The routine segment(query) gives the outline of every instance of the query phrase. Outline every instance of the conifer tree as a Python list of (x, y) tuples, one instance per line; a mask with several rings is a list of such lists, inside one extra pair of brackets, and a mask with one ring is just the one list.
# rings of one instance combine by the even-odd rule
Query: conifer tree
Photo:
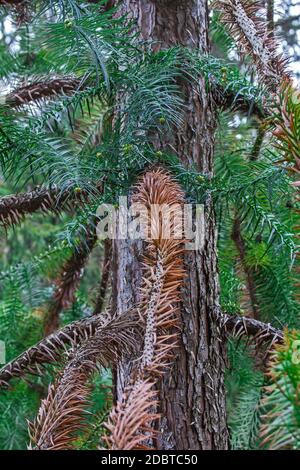
[[(266, 2), (266, 8), (255, 0), (171, 0), (76, 1), (72, 0), (2, 1), (0, 7), (3, 40), (0, 48), (0, 176), (3, 181), (0, 200), (1, 246), (15, 246), (14, 232), (24, 239), (18, 263), (0, 264), (0, 339), (5, 341), (9, 361), (0, 371), (0, 410), (17, 400), (19, 406), (5, 414), (9, 430), (22, 420), (22, 432), (8, 433), (5, 424), (0, 425), (0, 447), (44, 450), (105, 448), (114, 450), (151, 449), (175, 450), (296, 449), (300, 447), (299, 393), (299, 277), (297, 232), (299, 228), (299, 154), (300, 96), (274, 30), (274, 2)], [(101, 240), (98, 231), (101, 220), (98, 209), (103, 204), (113, 208), (117, 220), (121, 220), (120, 195), (126, 198), (129, 207), (142, 204), (155, 229), (144, 241), (116, 233), (112, 240)], [(186, 233), (181, 233), (182, 211), (186, 204), (201, 204), (204, 210), (202, 246), (186, 251)], [(28, 234), (42, 250), (25, 261)], [(50, 235), (34, 235), (34, 223), (50, 228)], [(113, 397), (103, 386), (107, 372), (111, 372)], [(164, 216), (150, 209), (156, 205), (167, 207)], [(167, 238), (163, 237), (167, 220), (171, 221)], [(29, 421), (29, 439), (23, 430)]]

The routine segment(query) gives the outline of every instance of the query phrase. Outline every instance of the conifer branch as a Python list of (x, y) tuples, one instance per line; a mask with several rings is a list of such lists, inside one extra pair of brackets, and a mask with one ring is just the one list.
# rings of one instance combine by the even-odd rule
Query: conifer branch
[(264, 124), (260, 124), (257, 130), (257, 134), (251, 153), (249, 159), (251, 161), (255, 161), (258, 159), (263, 143), (266, 134), (266, 130)]
[(235, 337), (238, 338), (244, 337), (251, 338), (254, 343), (259, 346), (263, 345), (267, 345), (269, 351), (275, 344), (283, 342), (284, 337), (284, 333), (268, 324), (262, 322), (248, 317), (243, 317), (232, 315), (222, 314), (220, 317), (220, 321), (222, 326), (226, 332)]
[(16, 17), (16, 21), (18, 24), (22, 24), (27, 21), (28, 21), (28, 7), (30, 6), (29, 1), (30, 0), (0, 0), (0, 7), (2, 6), (10, 9), (11, 12), (15, 13)]
[(259, 319), (259, 311), (257, 298), (256, 294), (255, 283), (253, 274), (253, 270), (247, 266), (246, 257), (246, 244), (244, 239), (242, 235), (241, 222), (240, 217), (236, 214), (233, 225), (232, 235), (232, 239), (234, 242), (238, 251), (241, 264), (246, 277), (246, 282), (249, 295), (252, 314), (254, 319)]
[(71, 77), (57, 77), (50, 79), (38, 79), (26, 85), (22, 85), (9, 93), (4, 99), (4, 103), (5, 105), (13, 108), (28, 104), (32, 102), (38, 103), (39, 102), (46, 99), (54, 98), (59, 95), (69, 95), (80, 89), (80, 80), (75, 77), (69, 76)]
[(7, 387), (13, 378), (23, 377), (25, 374), (42, 375), (43, 373), (42, 367), (47, 364), (55, 363), (59, 361), (66, 348), (72, 345), (75, 346), (80, 343), (85, 339), (93, 335), (100, 320), (99, 316), (94, 317), (77, 321), (48, 336), (13, 360), (3, 367), (0, 371), (0, 387)]
[(136, 348), (138, 331), (136, 322), (130, 322), (130, 318), (126, 316), (107, 321), (98, 328), (93, 335), (69, 353), (69, 359), (64, 369), (58, 376), (54, 384), (49, 387), (48, 395), (42, 402), (37, 417), (33, 423), (29, 423), (29, 429), (31, 441), (30, 447), (39, 450), (64, 450), (73, 448), (73, 444), (79, 430), (84, 430), (87, 424), (85, 419), (91, 391), (91, 380), (98, 367), (107, 367), (116, 364), (122, 355), (127, 355)]
[(113, 331), (117, 332), (128, 327), (133, 326), (140, 329), (139, 316), (137, 311), (129, 311), (117, 317), (110, 318), (103, 315), (97, 315), (81, 320), (72, 323), (48, 336), (3, 367), (0, 371), (0, 387), (6, 388), (13, 378), (23, 377), (27, 374), (39, 375), (43, 375), (43, 367), (47, 364), (54, 364), (60, 361), (67, 348), (72, 347), (74, 348), (93, 336), (97, 330)]
[(274, 0), (267, 0), (267, 17), (268, 29), (270, 33), (271, 36), (274, 36), (275, 25), (274, 22)]
[(109, 282), (111, 263), (111, 240), (105, 240), (104, 245), (104, 257), (102, 267), (102, 274), (101, 281), (98, 294), (94, 311), (94, 314), (98, 314), (102, 311)]
[(215, 0), (213, 7), (221, 11), (221, 21), (229, 27), (230, 32), (237, 44), (243, 54), (249, 54), (253, 59), (256, 65), (261, 81), (273, 91), (276, 91), (283, 79), (290, 79), (286, 67), (287, 60), (278, 51), (278, 45), (276, 40), (268, 29), (266, 17), (263, 11), (261, 2), (256, 0)]
[(72, 210), (74, 207), (74, 203), (83, 204), (87, 198), (85, 193), (81, 191), (77, 193), (75, 189), (68, 189), (62, 192), (57, 186), (49, 188), (37, 188), (29, 192), (6, 196), (0, 198), (0, 225), (7, 227), (20, 223), (27, 214), (32, 214), (38, 211), (47, 212), (51, 212), (58, 214), (63, 210)]
[(256, 116), (260, 121), (267, 117), (268, 113), (267, 109), (263, 108), (254, 100), (250, 100), (241, 93), (238, 94), (233, 91), (229, 90), (224, 90), (220, 85), (215, 83), (211, 83), (212, 91), (212, 95), (214, 102), (218, 108), (225, 110), (239, 111), (248, 115), (252, 115)]
[(283, 343), (276, 346), (272, 352), (268, 365), (267, 374), (269, 380), (267, 384), (264, 388), (264, 394), (260, 404), (262, 414), (263, 412), (260, 432), (261, 439), (260, 446), (269, 450), (295, 450), (299, 448), (300, 433), (299, 420), (299, 390), (300, 380), (299, 357), (299, 342), (300, 336), (298, 330), (295, 331), (285, 332)]
[[(150, 411), (157, 407), (157, 398), (158, 392), (154, 390), (154, 382), (139, 381), (134, 388), (130, 387), (125, 392), (122, 401), (117, 403), (111, 412), (108, 423), (105, 425), (110, 434), (105, 440), (111, 450), (144, 450), (151, 449), (145, 442), (146, 439), (151, 439), (157, 434), (153, 428), (154, 422), (159, 419), (159, 415)], [(139, 432), (142, 428), (143, 432)]]
[[(284, 161), (289, 165), (288, 169), (293, 172), (297, 178), (300, 173), (300, 138), (299, 134), (300, 114), (300, 93), (288, 80), (282, 83), (278, 98), (273, 105), (273, 113), (268, 121), (270, 126), (273, 130), (273, 136), (276, 138), (275, 147), (282, 153)], [(297, 181), (293, 183), (295, 187), (300, 187), (300, 182)]]
[(87, 411), (88, 399), (91, 392), (89, 381), (91, 373), (97, 367), (93, 359), (86, 362), (74, 358), (67, 366), (61, 377), (57, 379), (55, 384), (49, 386), (47, 398), (42, 401), (38, 414), (34, 422), (28, 422), (30, 441), (29, 450), (67, 450), (72, 448), (72, 443), (76, 437), (79, 428), (84, 430), (86, 423), (85, 419)]

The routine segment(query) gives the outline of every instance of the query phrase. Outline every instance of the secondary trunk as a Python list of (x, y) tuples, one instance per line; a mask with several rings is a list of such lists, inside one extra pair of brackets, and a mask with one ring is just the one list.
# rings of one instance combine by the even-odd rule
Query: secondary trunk
[[(205, 245), (201, 251), (187, 253), (186, 260), (187, 277), (183, 294), (182, 310), (183, 328), (180, 349), (176, 363), (161, 385), (160, 398), (161, 411), (163, 418), (159, 424), (160, 436), (156, 446), (160, 449), (194, 450), (201, 449), (228, 449), (228, 435), (226, 420), (224, 382), (225, 352), (224, 339), (217, 323), (219, 290), (216, 257), (216, 242), (215, 223), (210, 201), (206, 201)], [(208, 10), (206, 0), (125, 0), (120, 2), (122, 13), (126, 13), (137, 22), (143, 38), (156, 41), (156, 48), (167, 48), (177, 45), (182, 45), (199, 49), (203, 52), (208, 52)], [(195, 89), (188, 85), (183, 85), (187, 104), (182, 128), (175, 131), (171, 141), (160, 142), (161, 147), (176, 152), (185, 165), (195, 164), (199, 171), (212, 175), (215, 123), (215, 117), (209, 93), (205, 89), (204, 83), (199, 78), (199, 87)], [(113, 244), (113, 302), (122, 312), (138, 301), (138, 288), (140, 284), (141, 272), (140, 260), (141, 242), (115, 240)], [(122, 364), (116, 375), (116, 399), (121, 397), (127, 371), (127, 364)]]

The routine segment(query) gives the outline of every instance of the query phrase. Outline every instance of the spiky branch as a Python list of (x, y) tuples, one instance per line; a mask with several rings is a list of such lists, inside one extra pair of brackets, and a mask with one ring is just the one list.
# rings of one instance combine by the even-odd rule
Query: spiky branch
[(52, 98), (58, 95), (68, 95), (80, 89), (80, 81), (78, 78), (70, 76), (71, 77), (57, 77), (50, 79), (38, 79), (26, 85), (22, 85), (12, 91), (0, 101), (4, 101), (4, 105), (14, 108), (33, 102), (37, 103), (43, 100)]
[(233, 91), (226, 89), (225, 91), (220, 85), (215, 83), (212, 80), (211, 84), (212, 90), (212, 95), (215, 104), (218, 108), (227, 110), (228, 109), (234, 111), (239, 111), (248, 115), (252, 115), (256, 116), (260, 120), (262, 120), (268, 116), (268, 110), (259, 105), (255, 100), (251, 100), (243, 95), (242, 93), (237, 94)]
[(140, 318), (137, 311), (129, 311), (117, 317), (110, 318), (103, 315), (97, 315), (75, 322), (48, 336), (3, 367), (0, 371), (0, 387), (7, 387), (12, 379), (25, 376), (26, 374), (43, 375), (43, 367), (47, 364), (54, 364), (60, 361), (64, 353), (68, 347), (75, 347), (94, 335), (97, 329), (102, 329), (109, 332), (111, 330), (116, 332), (128, 327), (140, 328)]
[(242, 53), (250, 55), (253, 59), (256, 65), (261, 81), (273, 91), (277, 89), (283, 79), (289, 79), (289, 75), (286, 69), (286, 61), (278, 51), (278, 45), (276, 39), (268, 33), (268, 28), (265, 14), (263, 12), (261, 2), (256, 0), (217, 0), (213, 3), (213, 7), (221, 11), (221, 21), (228, 26), (231, 33)]
[[(128, 383), (121, 401), (117, 403), (111, 413), (106, 426), (111, 432), (106, 441), (109, 448), (114, 450), (147, 448), (152, 446), (155, 435), (154, 422), (158, 419), (157, 408), (158, 404), (156, 394), (155, 387), (174, 359), (180, 325), (179, 311), (180, 291), (184, 276), (183, 258), (182, 215), (182, 206), (184, 202), (184, 195), (177, 183), (173, 181), (169, 174), (160, 167), (146, 173), (141, 179), (137, 186), (132, 202), (140, 205), (147, 210), (143, 213), (144, 221), (144, 233), (148, 238), (145, 254), (144, 265), (144, 280), (142, 288), (142, 300), (137, 307), (145, 321), (145, 331), (143, 345), (134, 366)], [(162, 215), (153, 207), (165, 207), (165, 211)]]
[[(279, 149), (282, 154), (284, 159), (288, 165), (288, 169), (298, 178), (300, 173), (300, 138), (299, 134), (300, 114), (300, 92), (288, 81), (283, 82), (277, 99), (273, 106), (273, 113), (269, 120), (270, 127), (273, 128), (273, 134), (275, 138), (275, 146)], [(297, 181), (293, 184), (297, 187), (300, 187), (300, 182)]]
[(248, 317), (241, 317), (239, 316), (222, 314), (220, 317), (221, 324), (227, 333), (237, 338), (244, 337), (251, 338), (254, 343), (259, 346), (262, 345), (267, 345), (270, 350), (274, 345), (283, 341), (284, 337), (284, 333), (268, 324), (262, 322)]
[(99, 316), (94, 316), (96, 317), (81, 320), (73, 323), (54, 333), (42, 340), (37, 344), (30, 348), (3, 367), (0, 371), (0, 387), (7, 387), (12, 379), (25, 376), (25, 374), (42, 375), (42, 366), (59, 361), (66, 348), (72, 345), (75, 346), (85, 339), (93, 335), (100, 320)]
[(58, 214), (63, 210), (72, 210), (74, 207), (74, 203), (81, 204), (86, 201), (86, 195), (83, 191), (78, 192), (72, 188), (62, 191), (56, 186), (49, 188), (37, 188), (31, 191), (14, 195), (1, 197), (0, 200), (0, 225), (7, 227), (20, 223), (27, 214), (32, 214), (38, 211), (47, 212), (52, 212)]
[(111, 262), (111, 240), (106, 239), (104, 243), (104, 255), (101, 273), (102, 276), (98, 294), (95, 305), (94, 314), (98, 314), (102, 311), (104, 303), (109, 282)]
[(85, 425), (86, 409), (89, 404), (89, 398), (91, 391), (91, 378), (99, 366), (105, 367), (115, 364), (122, 356), (130, 353), (136, 346), (138, 332), (137, 322), (131, 322), (129, 316), (110, 319), (95, 331), (94, 335), (89, 338), (69, 353), (69, 359), (64, 369), (58, 376), (54, 384), (49, 387), (48, 396), (42, 401), (37, 418), (29, 426), (31, 441), (31, 446), (38, 450), (56, 450), (73, 448), (73, 442), (79, 429), (84, 429)]

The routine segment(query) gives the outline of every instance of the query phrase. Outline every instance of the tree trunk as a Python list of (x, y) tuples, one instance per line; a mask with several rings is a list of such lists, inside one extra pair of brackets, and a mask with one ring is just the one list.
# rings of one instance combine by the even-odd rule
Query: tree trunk
[[(225, 394), (224, 388), (225, 342), (217, 323), (219, 291), (217, 268), (215, 222), (209, 199), (205, 206), (205, 243), (201, 251), (188, 252), (185, 258), (187, 274), (183, 295), (182, 310), (183, 327), (181, 344), (176, 363), (162, 383), (160, 394), (160, 405), (163, 418), (159, 424), (160, 436), (157, 443), (159, 449), (195, 450), (228, 449), (228, 433), (226, 423)], [(136, 20), (143, 38), (154, 40), (156, 49), (181, 45), (199, 49), (203, 52), (208, 52), (208, 8), (205, 0), (125, 0), (120, 2), (122, 13), (128, 13), (129, 17)], [(187, 106), (182, 128), (175, 131), (172, 140), (160, 142), (161, 147), (165, 149), (171, 146), (186, 166), (193, 164), (210, 178), (212, 174), (215, 121), (215, 117), (209, 93), (205, 89), (204, 82), (200, 78), (198, 90), (189, 85), (184, 85)], [(122, 311), (138, 302), (141, 274), (140, 258), (142, 247), (141, 242), (122, 240), (115, 240), (113, 244), (113, 303)], [(116, 373), (116, 399), (121, 397), (129, 365), (124, 363)]]

